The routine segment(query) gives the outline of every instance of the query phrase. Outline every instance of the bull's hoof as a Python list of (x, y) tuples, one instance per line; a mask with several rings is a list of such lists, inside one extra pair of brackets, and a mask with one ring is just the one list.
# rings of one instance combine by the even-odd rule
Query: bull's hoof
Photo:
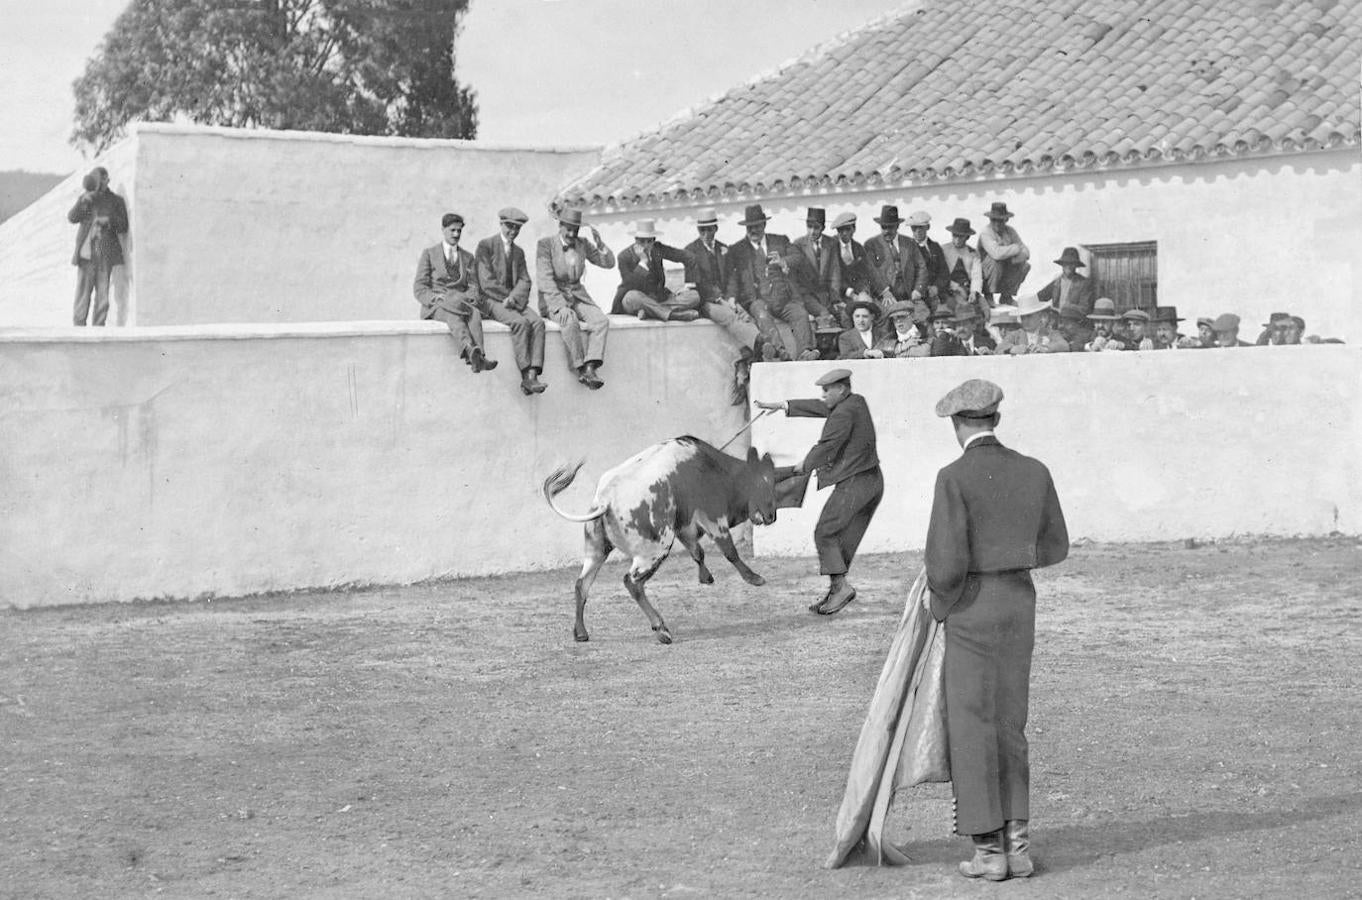
[(763, 586), (767, 583), (765, 578), (754, 572), (751, 572), (743, 575), (745, 581), (749, 584), (755, 586)]
[(702, 569), (699, 573), (699, 584), (709, 585), (714, 583), (715, 579), (711, 572), (707, 569)]
[(664, 625), (653, 629), (659, 642), (665, 645), (670, 645), (673, 640), (672, 636), (668, 629)]

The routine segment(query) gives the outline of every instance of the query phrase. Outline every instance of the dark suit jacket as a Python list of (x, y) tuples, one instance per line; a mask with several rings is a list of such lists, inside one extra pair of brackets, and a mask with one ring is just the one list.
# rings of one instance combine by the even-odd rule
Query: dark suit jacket
[(499, 234), (484, 239), (477, 244), (475, 253), (476, 269), (480, 288), (485, 297), (505, 304), (509, 310), (520, 312), (527, 307), (531, 289), (531, 283), (526, 256), (522, 248), (513, 243), (509, 259), (502, 238)]
[[(1090, 313), (1096, 297), (1096, 290), (1092, 280), (1077, 273), (1071, 287), (1066, 302), (1081, 307), (1085, 314)], [(1057, 277), (1038, 291), (1037, 296), (1043, 302), (1053, 302), (1058, 309), (1059, 299), (1059, 292), (1061, 275)]]
[(656, 241), (650, 246), (648, 268), (640, 266), (639, 256), (633, 244), (617, 254), (617, 263), (621, 277), (621, 283), (617, 289), (611, 310), (611, 314), (623, 314), (622, 298), (628, 291), (637, 290), (659, 301), (664, 301), (670, 297), (672, 292), (666, 288), (663, 260), (690, 265), (693, 261), (690, 253)]
[[(791, 299), (791, 290), (788, 278), (777, 266), (769, 264), (755, 252), (750, 242), (745, 238), (729, 248), (727, 296), (734, 297), (744, 309), (748, 308), (753, 299), (760, 299), (778, 308)], [(767, 233), (765, 239), (768, 254), (774, 253), (783, 258), (788, 257), (791, 244), (786, 236)]]
[(68, 214), (68, 222), (79, 224), (72, 264), (77, 266), (81, 262), (80, 251), (86, 240), (97, 216), (105, 216), (109, 222), (101, 229), (93, 249), (109, 267), (124, 264), (124, 257), (118, 236), (128, 232), (128, 218), (125, 201), (107, 188), (92, 194), (83, 193)]
[(853, 328), (840, 333), (838, 337), (838, 359), (865, 359), (865, 350), (874, 348), (876, 344), (872, 343), (872, 348), (867, 348), (861, 339), (858, 332)]
[(413, 285), (413, 294), (421, 305), (421, 318), (430, 320), (437, 308), (443, 308), (458, 315), (468, 315), (473, 308), (482, 309), (483, 305), (474, 256), (462, 248), (458, 248), (459, 266), (450, 266), (445, 257), (443, 244), (437, 244), (422, 251)]
[(870, 265), (876, 275), (876, 285), (888, 286), (898, 301), (910, 301), (912, 292), (917, 291), (925, 298), (927, 282), (927, 268), (921, 259), (914, 243), (903, 235), (897, 235), (896, 242), (898, 260), (896, 264), (888, 241), (880, 234), (865, 241), (864, 247)]
[(914, 249), (918, 251), (918, 259), (925, 269), (924, 280), (927, 287), (936, 287), (938, 291), (938, 302), (948, 300), (950, 293), (950, 276), (943, 250), (940, 244), (928, 238), (926, 242), (927, 253), (923, 254), (914, 241)]
[(938, 471), (924, 554), (933, 614), (940, 621), (961, 597), (969, 573), (991, 573), (1045, 567), (1062, 561), (1068, 555), (1069, 541), (1065, 521), (1049, 470), (1040, 462), (1003, 446), (995, 437), (986, 436), (975, 441), (957, 460)]
[(840, 243), (835, 238), (832, 242), (833, 260), (832, 291), (839, 300), (847, 300), (846, 291), (850, 289), (854, 293), (866, 292), (878, 301), (883, 291), (883, 284), (877, 284), (876, 275), (866, 257), (864, 246), (853, 239), (851, 243), (853, 262), (849, 265), (842, 260)]
[(727, 279), (729, 248), (726, 244), (716, 240), (714, 244), (714, 253), (707, 249), (702, 239), (698, 238), (683, 249), (691, 255), (691, 262), (686, 265), (684, 276), (686, 282), (694, 285), (702, 300), (706, 302), (715, 302), (725, 296), (724, 291), (727, 286)]
[(803, 472), (818, 472), (818, 489), (834, 485), (852, 476), (878, 467), (875, 428), (863, 396), (851, 393), (831, 411), (822, 400), (813, 399), (788, 400), (787, 417), (820, 417), (826, 420), (820, 439), (808, 453), (803, 463)]
[(824, 237), (819, 240), (820, 253), (817, 263), (814, 256), (814, 245), (806, 235), (793, 241), (787, 261), (790, 265), (789, 277), (794, 295), (802, 300), (810, 298), (828, 310), (837, 299), (833, 291), (833, 273), (837, 267), (835, 240)]

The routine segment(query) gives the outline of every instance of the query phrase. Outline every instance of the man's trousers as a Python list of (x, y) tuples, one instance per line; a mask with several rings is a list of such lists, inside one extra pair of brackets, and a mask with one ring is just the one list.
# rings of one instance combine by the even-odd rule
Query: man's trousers
[(831, 495), (825, 503), (814, 531), (814, 543), (820, 562), (820, 574), (841, 575), (846, 574), (883, 494), (883, 479), (879, 467), (867, 471), (851, 476), (835, 485)]

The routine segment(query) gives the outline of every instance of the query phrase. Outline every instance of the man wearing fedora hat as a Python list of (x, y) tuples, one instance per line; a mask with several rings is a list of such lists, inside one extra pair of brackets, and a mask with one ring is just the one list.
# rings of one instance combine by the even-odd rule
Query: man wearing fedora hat
[(1050, 330), (1044, 313), (1053, 308), (1050, 303), (1042, 302), (1033, 295), (1021, 298), (1017, 307), (1021, 328), (1008, 334), (998, 345), (998, 354), (1020, 355), (1034, 353), (1068, 352), (1069, 347), (1062, 335)]
[[(846, 212), (837, 216), (833, 223), (836, 238), (834, 252), (836, 263), (833, 271), (832, 292), (840, 302), (848, 303), (858, 300), (874, 303), (881, 311), (894, 302), (886, 287), (876, 288), (876, 280), (862, 244), (854, 239), (857, 217), (854, 213)], [(844, 307), (843, 319), (851, 313), (849, 307)], [(849, 321), (844, 321), (843, 325), (850, 325)]]
[(569, 366), (582, 384), (594, 391), (604, 385), (597, 372), (603, 361), (610, 320), (594, 302), (581, 279), (588, 262), (601, 268), (614, 268), (615, 258), (594, 227), (590, 228), (592, 238), (589, 242), (579, 236), (583, 216), (579, 209), (565, 208), (558, 213), (558, 233), (540, 239), (537, 246), (537, 279), (541, 313), (558, 324), (567, 352)]
[(924, 600), (935, 620), (944, 623), (945, 646), (943, 674), (950, 769), (957, 833), (973, 838), (974, 856), (958, 866), (962, 876), (996, 881), (1032, 875), (1034, 868), (1029, 849), (1029, 754), (1025, 730), (1029, 708), (1029, 680), (1034, 646), (1036, 593), (1030, 570), (1061, 563), (1070, 551), (1067, 528), (1051, 474), (1041, 462), (1002, 446), (994, 433), (1004, 392), (993, 382), (972, 378), (947, 393), (935, 406), (936, 415), (949, 418), (963, 454), (938, 472), (923, 555), (928, 587)]
[(1199, 341), (1194, 338), (1186, 338), (1178, 332), (1177, 323), (1185, 320), (1178, 317), (1176, 306), (1157, 306), (1152, 319), (1154, 329), (1153, 342), (1154, 349), (1176, 349), (1199, 345)]
[(930, 357), (950, 356), (965, 356), (972, 355), (956, 332), (956, 313), (943, 303), (928, 319), (933, 332), (930, 344)]
[(422, 319), (444, 322), (458, 347), (460, 356), (475, 373), (496, 369), (497, 361), (486, 358), (483, 347), (482, 313), (489, 309), (480, 287), (474, 256), (458, 246), (465, 222), (460, 214), (451, 212), (443, 215), (441, 222), (442, 242), (425, 249), (421, 255), (413, 285), (413, 294), (420, 304)]
[(824, 236), (826, 213), (823, 208), (809, 207), (806, 216), (806, 233), (793, 241), (788, 259), (790, 266), (790, 283), (795, 297), (815, 320), (825, 323), (834, 316), (838, 300), (833, 291), (833, 273), (836, 268), (836, 261), (833, 251), (832, 240)]
[(1059, 258), (1054, 261), (1061, 269), (1061, 274), (1042, 288), (1037, 295), (1040, 300), (1051, 303), (1061, 310), (1068, 304), (1082, 309), (1085, 315), (1091, 310), (1095, 295), (1095, 291), (1092, 281), (1078, 272), (1078, 268), (1086, 266), (1075, 247), (1065, 247)]
[(1029, 250), (1015, 229), (1006, 223), (1013, 215), (1004, 202), (993, 202), (988, 212), (989, 224), (980, 235), (979, 242), (982, 260), (983, 293), (991, 305), (995, 294), (1003, 304), (1010, 304), (1016, 296), (1030, 269)]
[(873, 220), (881, 226), (881, 233), (868, 239), (864, 245), (877, 288), (873, 293), (888, 289), (895, 301), (915, 303), (920, 321), (924, 321), (930, 312), (924, 300), (927, 294), (927, 268), (913, 243), (897, 233), (902, 221), (896, 205), (883, 205), (880, 215)]
[(996, 341), (985, 326), (977, 306), (974, 302), (957, 302), (954, 314), (955, 332), (967, 355), (993, 355), (997, 345)]
[(506, 207), (498, 211), (500, 229), (498, 234), (485, 238), (478, 243), (474, 254), (480, 287), (487, 304), (489, 318), (509, 327), (514, 355), (521, 375), (521, 390), (528, 396), (540, 394), (548, 387), (537, 378), (543, 369), (545, 332), (544, 320), (529, 304), (531, 282), (524, 250), (514, 242), (529, 217), (516, 207)]
[(1059, 309), (1059, 323), (1058, 327), (1061, 335), (1067, 343), (1071, 352), (1082, 352), (1095, 335), (1088, 321), (1088, 311), (1073, 304), (1068, 304)]
[(618, 254), (617, 262), (621, 280), (615, 295), (611, 313), (635, 315), (642, 319), (689, 322), (699, 318), (698, 308), (701, 302), (698, 292), (691, 290), (673, 292), (666, 287), (664, 260), (689, 266), (694, 262), (689, 252), (659, 242), (654, 220), (641, 220), (632, 229), (633, 243)]
[(1087, 317), (1093, 328), (1093, 335), (1083, 349), (1090, 352), (1100, 352), (1110, 350), (1125, 350), (1125, 343), (1115, 334), (1115, 325), (1120, 318), (1116, 311), (1114, 299), (1106, 298), (1098, 298), (1094, 303), (1092, 312)]
[(702, 315), (722, 326), (739, 345), (742, 357), (739, 363), (775, 357), (776, 348), (767, 343), (751, 317), (732, 297), (725, 296), (730, 247), (717, 239), (718, 223), (716, 211), (711, 207), (698, 210), (696, 222), (698, 237), (684, 248), (692, 260), (685, 268), (684, 277), (687, 284), (693, 287), (701, 302), (699, 309)]
[(780, 320), (789, 326), (794, 342), (790, 355), (806, 360), (818, 358), (812, 326), (806, 309), (795, 299), (789, 278), (791, 243), (786, 236), (766, 233), (766, 223), (770, 220), (759, 203), (746, 206), (744, 220), (738, 224), (746, 230), (746, 238), (733, 246), (729, 254), (729, 274), (728, 293), (751, 315), (772, 346), (781, 346), (782, 340), (774, 321)]
[(982, 273), (979, 252), (968, 243), (968, 238), (976, 233), (966, 218), (957, 217), (947, 230), (951, 235), (951, 242), (941, 248), (954, 301), (957, 306), (961, 303), (976, 303), (982, 299)]
[(875, 329), (875, 325), (879, 317), (879, 310), (876, 304), (868, 300), (856, 300), (849, 304), (852, 328), (842, 331), (838, 337), (838, 359), (876, 359), (885, 358), (885, 353), (878, 345)]
[(864, 397), (852, 392), (850, 370), (833, 369), (814, 381), (822, 390), (822, 399), (798, 399), (779, 402), (755, 402), (762, 409), (784, 409), (788, 417), (814, 417), (826, 419), (820, 438), (801, 463), (793, 467), (796, 475), (817, 471), (818, 490), (833, 486), (833, 491), (825, 503), (813, 534), (820, 562), (820, 573), (829, 576), (829, 591), (809, 609), (823, 616), (841, 611), (857, 594), (846, 580), (847, 572), (883, 494), (883, 481), (877, 453), (875, 428)]
[(925, 268), (925, 300), (932, 312), (936, 312), (948, 299), (951, 284), (949, 271), (942, 246), (928, 237), (931, 220), (930, 215), (923, 210), (911, 213), (907, 221), (914, 246), (918, 253), (919, 263)]
[(1263, 325), (1263, 330), (1254, 343), (1259, 346), (1270, 345), (1278, 345), (1286, 343), (1286, 334), (1291, 326), (1292, 317), (1290, 313), (1284, 312), (1272, 312), (1269, 317), (1269, 321)]

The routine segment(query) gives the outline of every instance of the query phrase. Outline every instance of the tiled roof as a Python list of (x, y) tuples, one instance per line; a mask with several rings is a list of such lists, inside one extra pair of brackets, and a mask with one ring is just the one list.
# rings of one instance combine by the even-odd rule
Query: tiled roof
[(600, 166), (564, 188), (560, 199), (590, 206), (614, 206), (818, 188), (913, 184), (973, 177), (1127, 166), (1359, 144), (1361, 128), (1359, 79), (1362, 51), (1362, 0), (981, 0), (928, 0), (920, 7), (873, 23), (605, 153)]

